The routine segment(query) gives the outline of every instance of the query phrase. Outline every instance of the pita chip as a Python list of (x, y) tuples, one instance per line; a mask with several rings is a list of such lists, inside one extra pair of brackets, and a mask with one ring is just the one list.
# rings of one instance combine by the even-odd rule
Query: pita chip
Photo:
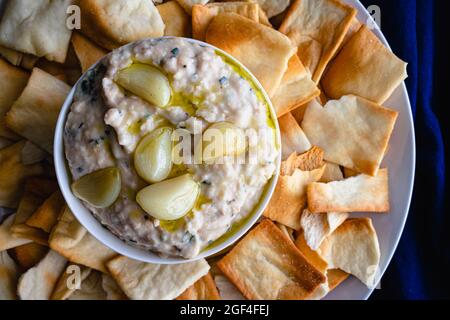
[(106, 300), (128, 300), (128, 298), (123, 292), (118, 285), (114, 279), (108, 274), (103, 273), (102, 276), (102, 287), (106, 294)]
[(344, 176), (341, 169), (339, 165), (330, 162), (326, 162), (326, 166), (323, 174), (319, 182), (326, 183), (335, 181), (339, 181), (344, 179)]
[(351, 169), (345, 168), (344, 169), (344, 177), (347, 178), (353, 177), (359, 175), (359, 173)]
[(321, 244), (327, 236), (328, 236), (345, 221), (349, 217), (348, 213), (311, 213), (309, 210), (305, 209), (302, 214), (300, 221), (300, 224), (303, 231), (303, 236), (305, 241), (312, 250), (318, 250)]
[(363, 25), (357, 18), (358, 17), (354, 17), (347, 32), (341, 45), (341, 48), (346, 45), (349, 40), (358, 32)]
[(70, 90), (68, 85), (47, 73), (37, 68), (34, 68), (27, 86), (6, 116), (6, 123), (12, 130), (26, 138), (42, 148), (52, 154), (54, 131), (61, 106), (62, 106)]
[(25, 69), (30, 70), (34, 67), (35, 63), (38, 61), (39, 57), (32, 55), (16, 51), (6, 47), (0, 46), (0, 55), (4, 57), (7, 61), (15, 66), (19, 66)]
[(221, 3), (213, 3), (205, 5), (194, 5), (192, 8), (192, 30), (193, 38), (204, 41), (206, 36), (206, 32), (211, 21), (220, 13), (235, 13), (256, 22), (259, 22), (259, 7), (257, 4), (249, 2), (225, 2)]
[(292, 175), (296, 169), (303, 171), (311, 171), (320, 168), (324, 166), (323, 158), (324, 152), (319, 148), (314, 146), (306, 152), (301, 154), (296, 153), (296, 152), (289, 156), (287, 160), (282, 162), (280, 170), (280, 175)]
[(295, 300), (306, 299), (318, 286), (326, 281), (322, 273), (312, 266), (295, 246), (293, 242), (270, 220), (265, 219), (251, 231), (217, 264), (220, 269), (241, 292), (247, 299), (262, 300)]
[(245, 299), (238, 289), (224, 276), (220, 274), (219, 274), (214, 277), (214, 279), (216, 284), (219, 291), (220, 296), (221, 300), (245, 300)]
[[(258, 4), (262, 11), (266, 14), (268, 18), (272, 18), (272, 17), (281, 13), (289, 6), (290, 2), (290, 0), (275, 0), (277, 1), (269, 0), (244, 0), (245, 2)], [(238, 0), (236, 0), (225, 0), (228, 2), (234, 2)]]
[(353, 94), (362, 97), (380, 104), (384, 103), (392, 94), (395, 89), (407, 78), (406, 63), (393, 54), (389, 49), (385, 47), (372, 31), (363, 25), (359, 30), (347, 43), (336, 58), (331, 64), (322, 82), (323, 88), (327, 96), (333, 99), (337, 99), (345, 95)]
[(39, 175), (44, 172), (42, 164), (24, 165), (22, 162), (22, 158), (21, 154), (25, 144), (25, 141), (20, 141), (10, 146), (0, 150), (0, 206), (12, 208), (17, 208), (20, 199), (21, 193), (25, 180), (29, 177)]
[(341, 181), (331, 182), (327, 184), (314, 182), (308, 185), (307, 190), (308, 208), (312, 213), (335, 212), (387, 212), (390, 210), (389, 199), (389, 192), (388, 169), (381, 169), (376, 177), (368, 176), (363, 174), (358, 176), (349, 178)]
[(13, 260), (8, 255), (7, 251), (0, 251), (0, 300), (17, 300), (16, 289), (17, 285), (17, 281), (19, 277), (19, 271)]
[(31, 240), (25, 238), (15, 237), (12, 233), (10, 229), (14, 221), (14, 215), (10, 215), (0, 226), (0, 252), (3, 251), (23, 245), (31, 242)]
[(26, 142), (22, 150), (22, 163), (25, 165), (30, 165), (38, 163), (46, 159), (47, 155), (48, 155), (45, 151), (38, 147), (30, 141), (26, 141)]
[[(117, 254), (112, 250), (105, 246), (92, 236), (77, 220), (68, 207), (65, 207), (58, 220), (58, 222), (50, 234), (49, 243), (50, 247), (71, 261), (78, 264), (84, 265), (102, 272), (107, 272), (105, 263), (115, 256)], [(95, 251), (95, 255), (91, 253)]]
[(331, 234), (322, 244), (319, 251), (323, 259), (327, 261), (331, 269), (337, 268), (355, 276), (370, 288), (373, 288), (376, 284), (380, 258), (380, 250), (377, 235), (370, 218), (362, 218), (360, 219), (350, 219), (346, 221)]
[(40, 261), (41, 261), (48, 252), (48, 247), (34, 242), (33, 242), (14, 248), (8, 251), (10, 255), (21, 268), (23, 270), (27, 270), (32, 267), (33, 267)]
[(339, 269), (329, 269), (327, 272), (327, 278), (329, 290), (332, 291), (349, 277), (349, 274)]
[(15, 133), (8, 129), (4, 120), (4, 117), (11, 107), (16, 99), (20, 96), (28, 81), (29, 77), (29, 73), (11, 65), (4, 60), (0, 58), (0, 136), (8, 139), (15, 140), (19, 138)]
[(278, 117), (279, 117), (307, 103), (316, 97), (320, 95), (320, 91), (311, 77), (311, 75), (303, 65), (297, 55), (293, 55), (289, 61), (287, 70), (283, 76), (280, 85), (272, 98), (272, 102)]
[(98, 271), (92, 270), (89, 274), (81, 283), (80, 288), (76, 290), (69, 296), (68, 300), (106, 300), (106, 293), (103, 289), (102, 284), (102, 273)]
[(203, 259), (181, 264), (163, 265), (140, 262), (123, 256), (119, 256), (106, 263), (110, 273), (124, 292), (130, 299), (137, 300), (171, 300), (177, 297), (198, 280), (207, 274), (210, 268), (207, 262)]
[(176, 0), (181, 7), (183, 7), (186, 12), (190, 15), (191, 15), (193, 8), (194, 5), (204, 5), (208, 3), (210, 1), (208, 0)]
[(396, 111), (382, 107), (372, 102), (356, 96), (345, 96), (338, 100), (329, 101), (323, 108), (314, 104), (310, 104), (307, 109), (302, 124), (303, 130), (311, 143), (323, 149), (325, 153), (325, 160), (375, 177), (384, 156), (398, 115)]
[(306, 67), (310, 70), (313, 80), (318, 83), (329, 62), (333, 58), (340, 46), (356, 14), (356, 10), (352, 7), (338, 0), (295, 0), (290, 7), (282, 24), (279, 30), (290, 38), (293, 44), (297, 46), (300, 59)]
[(39, 262), (36, 266), (30, 269), (20, 277), (17, 291), (21, 300), (49, 300), (56, 284), (60, 276), (64, 271), (67, 261), (66, 259), (54, 251), (50, 250), (43, 260)]
[(79, 33), (75, 31), (72, 36), (71, 42), (75, 51), (77, 57), (81, 65), (82, 73), (84, 73), (94, 64), (108, 53), (106, 50), (98, 46), (93, 42)]
[(156, 7), (158, 10), (165, 25), (164, 36), (191, 37), (191, 18), (185, 11), (176, 1), (172, 0), (159, 5)]
[(211, 44), (217, 46), (230, 54), (243, 63), (255, 76), (271, 97), (274, 95), (288, 66), (288, 61), (296, 51), (288, 37), (273, 29), (256, 22), (233, 13), (221, 13), (212, 20), (206, 34), (206, 41)]
[(59, 278), (51, 295), (50, 300), (66, 300), (77, 290), (77, 286), (80, 287), (83, 282), (90, 274), (93, 269), (83, 266), (69, 263), (66, 267), (64, 271)]
[(220, 300), (219, 293), (211, 273), (204, 276), (197, 281), (191, 286), (187, 289), (179, 296), (175, 299), (180, 300)]
[(285, 160), (293, 153), (303, 153), (311, 149), (312, 146), (304, 132), (291, 113), (287, 113), (287, 114), (278, 119), (279, 124), (281, 133), (282, 151), (282, 159)]
[(65, 204), (64, 199), (60, 191), (55, 191), (46, 201), (27, 219), (26, 224), (32, 227), (40, 229), (46, 232), (46, 233), (50, 233), (52, 229), (57, 222), (58, 217)]

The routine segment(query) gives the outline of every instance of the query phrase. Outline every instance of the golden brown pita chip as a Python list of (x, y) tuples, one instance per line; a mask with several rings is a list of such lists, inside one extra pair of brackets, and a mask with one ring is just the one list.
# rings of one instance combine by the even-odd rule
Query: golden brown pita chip
[(19, 271), (13, 260), (11, 259), (6, 251), (0, 251), (0, 300), (16, 300), (17, 296), (16, 294), (17, 280), (19, 276)]
[(215, 283), (210, 273), (208, 274), (204, 276), (197, 281), (191, 286), (187, 289), (179, 296), (175, 300), (221, 300)]
[(267, 15), (261, 7), (259, 7), (259, 23), (260, 23), (266, 26), (271, 27), (272, 27), (272, 25), (267, 16)]
[(208, 0), (176, 0), (181, 7), (183, 7), (186, 12), (190, 15), (191, 15), (192, 11), (194, 5), (204, 5), (208, 3), (210, 1)]
[(15, 237), (12, 233), (10, 229), (14, 221), (14, 215), (10, 215), (0, 226), (0, 252), (6, 250), (20, 246), (31, 242), (31, 240), (25, 238)]
[(65, 207), (58, 220), (58, 222), (52, 231), (49, 240), (49, 244), (52, 249), (58, 252), (72, 262), (90, 267), (103, 272), (107, 272), (105, 263), (117, 254), (114, 251), (105, 246), (92, 236), (78, 221), (67, 207)]
[(327, 271), (327, 277), (329, 290), (332, 291), (349, 277), (349, 274), (341, 270), (337, 269), (331, 269)]
[(158, 10), (165, 25), (164, 36), (191, 37), (191, 18), (185, 11), (176, 1), (172, 0), (159, 5), (156, 7)]
[(319, 182), (326, 183), (335, 181), (339, 181), (344, 179), (344, 176), (341, 169), (339, 165), (330, 162), (326, 162), (326, 165), (324, 173), (321, 178)]
[(44, 172), (42, 165), (38, 164), (29, 165), (27, 166), (22, 164), (21, 153), (26, 141), (20, 141), (6, 148), (0, 150), (0, 206), (16, 208), (18, 205), (23, 185), (27, 177), (39, 175)]
[(26, 244), (12, 249), (8, 251), (10, 255), (21, 268), (23, 270), (27, 270), (32, 267), (36, 265), (38, 262), (42, 260), (49, 250), (47, 246), (41, 245), (37, 243), (31, 242), (33, 243)]
[(104, 56), (108, 53), (106, 50), (98, 46), (90, 40), (79, 33), (75, 31), (72, 36), (71, 42), (75, 51), (77, 57), (81, 65), (82, 71), (84, 73), (94, 64)]
[(40, 229), (48, 233), (50, 233), (53, 228), (57, 222), (58, 217), (65, 204), (64, 199), (60, 191), (57, 191), (48, 198), (31, 216), (27, 219), (26, 224), (32, 227)]
[(299, 233), (295, 242), (296, 247), (297, 247), (309, 263), (312, 265), (319, 271), (324, 275), (327, 273), (328, 265), (327, 261), (326, 261), (315, 251), (310, 248), (306, 242), (305, 238), (304, 237), (303, 231), (299, 232)]
[(310, 150), (302, 154), (293, 153), (286, 161), (282, 162), (280, 170), (280, 175), (292, 175), (296, 169), (303, 171), (310, 171), (318, 169), (324, 166), (323, 157), (324, 153), (320, 148), (313, 146)]
[(345, 168), (344, 169), (344, 177), (347, 178), (353, 177), (359, 175), (359, 173), (351, 169)]
[(300, 299), (305, 299), (322, 283), (326, 280), (322, 273), (312, 266), (299, 251), (291, 240), (270, 220), (265, 219), (240, 241), (218, 264), (223, 273), (231, 280), (247, 299), (283, 300)]
[(6, 117), (6, 122), (9, 128), (41, 147), (49, 153), (53, 153), (53, 143), (54, 131), (61, 106), (62, 106), (70, 90), (68, 85), (45, 72), (35, 67), (26, 88), (7, 114)]
[(79, 2), (81, 13), (81, 32), (99, 45), (107, 49), (111, 50), (131, 42), (147, 38), (159, 37), (164, 35), (164, 23), (158, 11), (152, 1), (142, 0), (117, 0), (113, 1), (107, 0), (84, 0)]
[(331, 98), (337, 99), (345, 95), (354, 94), (375, 102), (379, 104), (384, 103), (407, 76), (406, 68), (407, 64), (396, 56), (387, 48), (380, 41), (366, 26), (362, 26), (359, 30), (347, 43), (336, 58), (332, 63), (322, 81), (323, 88), (327, 96)]
[(331, 269), (335, 268), (340, 269), (355, 276), (370, 288), (372, 288), (376, 285), (379, 268), (380, 252), (377, 235), (370, 218), (362, 218), (360, 219), (350, 219), (346, 221), (329, 236), (325, 240), (322, 244), (319, 250), (320, 254), (328, 263)]
[(0, 24), (0, 45), (40, 57), (44, 57), (51, 61), (64, 62), (66, 57), (72, 31), (66, 26), (67, 16), (67, 8), (75, 1), (71, 0), (50, 1), (44, 0), (36, 0), (32, 1), (22, 0), (17, 0), (8, 2)]
[(287, 70), (283, 76), (280, 85), (272, 98), (272, 102), (278, 117), (279, 117), (307, 103), (316, 97), (319, 96), (320, 92), (315, 83), (311, 78), (310, 74), (303, 65), (297, 55), (293, 55), (289, 61)]
[[(259, 5), (259, 6), (266, 15), (267, 13), (267, 17), (270, 18), (281, 13), (282, 12), (289, 6), (291, 0), (243, 0), (244, 2), (251, 3), (255, 3)], [(239, 0), (224, 0), (228, 2), (234, 2)]]
[(64, 270), (58, 280), (55, 286), (51, 295), (50, 300), (65, 300), (69, 298), (79, 288), (83, 282), (90, 274), (93, 269), (83, 266), (69, 263)]
[(363, 24), (355, 17), (354, 17), (347, 32), (341, 45), (341, 48), (346, 45), (349, 40), (359, 31)]
[(28, 81), (29, 73), (22, 70), (11, 65), (2, 59), (0, 57), (0, 136), (8, 139), (17, 140), (18, 136), (13, 132), (7, 128), (4, 119), (4, 117), (11, 107), (16, 99), (20, 96)]
[(224, 13), (225, 12), (230, 13), (235, 13), (256, 22), (259, 22), (259, 6), (253, 3), (237, 2), (226, 2), (224, 3), (213, 3), (205, 5), (194, 5), (192, 8), (192, 30), (193, 38), (204, 41), (205, 40), (206, 32), (211, 21), (220, 13)]
[[(202, 277), (208, 273), (210, 267), (207, 262), (203, 259), (181, 264), (163, 265), (140, 262), (123, 256), (118, 256), (107, 263), (108, 270), (121, 288), (130, 299), (137, 300), (168, 300), (175, 299), (189, 287)], [(141, 280), (136, 283), (136, 279)]]
[(276, 30), (233, 13), (221, 13), (213, 19), (209, 26), (206, 36), (206, 41), (222, 49), (232, 55), (246, 66), (255, 76), (260, 82), (270, 96), (274, 95), (288, 66), (288, 62), (296, 50), (286, 36)]
[(312, 213), (335, 212), (387, 212), (390, 210), (389, 201), (389, 192), (388, 169), (381, 169), (376, 177), (361, 175), (343, 180), (326, 184), (322, 183), (311, 183), (307, 189), (308, 208)]
[(312, 79), (318, 83), (327, 65), (336, 53), (342, 42), (356, 14), (356, 10), (352, 7), (338, 0), (296, 0), (290, 7), (282, 24), (279, 30), (290, 38), (293, 44), (298, 46), (298, 55), (305, 66), (309, 69), (312, 74)]
[(285, 160), (293, 153), (303, 153), (311, 149), (312, 146), (304, 132), (291, 113), (288, 113), (278, 119), (279, 124), (281, 133), (282, 151), (282, 159)]
[(382, 107), (362, 98), (354, 96), (346, 96), (338, 100), (329, 101), (323, 108), (314, 104), (310, 104), (307, 109), (302, 123), (303, 130), (311, 143), (318, 146), (324, 150), (326, 160), (369, 175), (376, 175), (386, 150), (399, 112)]
[(30, 269), (20, 277), (17, 290), (19, 296), (21, 300), (46, 300), (50, 299), (53, 290), (60, 276), (64, 270), (67, 262), (67, 260), (54, 251), (50, 250), (43, 260), (39, 262), (36, 266)]

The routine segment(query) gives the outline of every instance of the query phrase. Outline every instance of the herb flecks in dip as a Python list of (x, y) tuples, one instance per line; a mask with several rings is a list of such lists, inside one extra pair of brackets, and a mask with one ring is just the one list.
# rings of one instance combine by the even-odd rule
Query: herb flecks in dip
[[(98, 220), (112, 232), (131, 245), (167, 256), (195, 257), (200, 251), (225, 234), (237, 223), (248, 217), (259, 202), (269, 180), (275, 173), (279, 152), (273, 140), (273, 127), (266, 104), (246, 76), (213, 49), (182, 39), (169, 38), (143, 41), (114, 51), (105, 61), (87, 74), (77, 89), (65, 127), (65, 150), (71, 172), (75, 181), (107, 168), (117, 168), (120, 173), (120, 191), (114, 203), (106, 207), (97, 205), (80, 197)], [(194, 136), (215, 127), (220, 130), (231, 127), (238, 133), (250, 130), (256, 133), (258, 161), (236, 161), (234, 155), (223, 152), (223, 162), (206, 162), (172, 163), (167, 155), (171, 145), (167, 143), (167, 134), (181, 129)], [(250, 149), (240, 145), (238, 152), (244, 157), (249, 157)], [(181, 199), (183, 205), (164, 206), (165, 201), (175, 203), (173, 199)], [(109, 204), (111, 199), (104, 196), (97, 203)], [(163, 79), (167, 79), (170, 90), (166, 89)], [(194, 196), (185, 190), (197, 190)], [(99, 183), (98, 190), (108, 190)], [(268, 131), (272, 132), (271, 139), (265, 135)], [(144, 167), (148, 157), (149, 168)], [(159, 158), (153, 154), (162, 154)]]

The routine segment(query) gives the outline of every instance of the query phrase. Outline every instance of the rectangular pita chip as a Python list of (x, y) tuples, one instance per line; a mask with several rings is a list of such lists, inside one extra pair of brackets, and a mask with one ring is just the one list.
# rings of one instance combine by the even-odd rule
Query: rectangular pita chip
[(16, 99), (20, 96), (28, 81), (29, 77), (29, 73), (11, 65), (4, 60), (0, 58), (0, 137), (16, 140), (19, 138), (15, 133), (8, 129), (4, 120), (4, 117), (11, 107)]
[(106, 50), (98, 46), (93, 42), (79, 33), (75, 31), (72, 36), (71, 42), (74, 49), (77, 57), (81, 65), (82, 71), (84, 73), (94, 64), (104, 56), (108, 53)]
[(398, 112), (378, 105), (362, 98), (354, 96), (345, 96), (338, 100), (329, 101), (323, 108), (314, 104), (310, 104), (307, 109), (302, 124), (303, 130), (311, 143), (323, 149), (325, 153), (325, 160), (375, 177), (383, 159), (398, 116)]
[(340, 46), (356, 14), (356, 10), (352, 7), (338, 0), (296, 0), (290, 7), (282, 24), (279, 30), (290, 38), (293, 44), (297, 46), (300, 59), (303, 63), (310, 71), (312, 75), (312, 79), (318, 84), (324, 71), (330, 61), (336, 53)]
[[(75, 273), (80, 277), (76, 281), (81, 285), (84, 281), (91, 273), (92, 269), (84, 266), (68, 263), (64, 271), (63, 271), (56, 284), (51, 295), (50, 300), (66, 300), (77, 290), (76, 285), (73, 280)], [(67, 285), (71, 283), (73, 285)]]
[(140, 262), (123, 256), (119, 256), (106, 263), (110, 273), (124, 292), (130, 299), (137, 300), (171, 300), (176, 298), (197, 281), (208, 273), (210, 267), (207, 262), (203, 259), (181, 264), (163, 265)]
[(308, 209), (313, 213), (336, 212), (387, 212), (390, 210), (389, 199), (388, 169), (381, 169), (376, 177), (361, 175), (343, 180), (326, 184), (322, 183), (311, 183), (307, 189)]
[(31, 141), (45, 150), (52, 154), (54, 131), (61, 106), (62, 106), (70, 90), (68, 85), (49, 74), (37, 68), (34, 68), (28, 83), (21, 95), (13, 105), (11, 109), (6, 116), (6, 123), (10, 129)]
[(58, 252), (72, 262), (79, 264), (84, 265), (102, 272), (107, 272), (106, 263), (117, 254), (112, 250), (105, 246), (92, 236), (77, 220), (68, 207), (65, 207), (60, 217), (49, 238), (49, 244), (52, 249)]
[(16, 290), (17, 286), (17, 281), (19, 277), (19, 270), (13, 260), (8, 255), (7, 251), (0, 251), (0, 300), (16, 300), (17, 298)]
[(282, 159), (285, 160), (293, 153), (303, 153), (311, 149), (312, 146), (304, 132), (291, 113), (288, 113), (278, 119), (279, 124), (281, 133), (282, 153)]
[(0, 226), (0, 252), (6, 250), (20, 246), (31, 242), (31, 240), (25, 238), (15, 237), (12, 233), (10, 229), (14, 221), (14, 215), (10, 215)]
[(330, 65), (328, 70), (322, 81), (323, 88), (327, 96), (331, 98), (336, 99), (349, 94), (357, 95), (380, 104), (384, 103), (392, 94), (395, 89), (407, 78), (407, 63), (403, 61), (393, 54), (389, 49), (385, 47), (372, 31), (363, 25), (359, 30), (347, 43), (336, 58)]
[(319, 95), (320, 91), (313, 80), (312, 82), (311, 75), (303, 65), (297, 55), (293, 55), (289, 61), (287, 70), (283, 76), (280, 85), (272, 98), (272, 102), (278, 117), (279, 117), (307, 103)]
[(241, 292), (247, 299), (264, 300), (293, 300), (306, 299), (318, 286), (326, 281), (323, 274), (309, 263), (291, 240), (270, 220), (265, 219), (242, 239), (217, 265), (220, 269)]
[(50, 233), (53, 228), (57, 222), (59, 215), (65, 204), (64, 199), (60, 191), (57, 191), (47, 199), (46, 199), (42, 205), (27, 219), (26, 224), (32, 227), (40, 229), (46, 232), (46, 233)]
[(39, 0), (30, 1), (26, 0), (8, 1), (0, 26), (0, 45), (40, 57), (44, 57), (51, 61), (64, 62), (66, 57), (72, 31), (67, 27), (66, 22), (68, 17), (67, 12), (68, 7), (75, 1), (71, 0), (61, 0), (57, 1)]
[(36, 266), (30, 269), (20, 277), (17, 290), (19, 296), (21, 300), (49, 300), (56, 284), (60, 276), (64, 271), (67, 261), (65, 258), (54, 251), (50, 250), (43, 260), (39, 262)]
[(156, 7), (158, 10), (165, 25), (164, 34), (166, 36), (191, 37), (192, 31), (191, 22), (191, 18), (185, 11), (176, 1), (172, 0), (159, 5)]
[(197, 281), (191, 286), (187, 289), (179, 296), (175, 299), (180, 300), (220, 300), (219, 293), (211, 273), (204, 276)]
[(213, 3), (205, 5), (194, 5), (192, 8), (192, 32), (193, 38), (204, 41), (205, 40), (206, 32), (211, 21), (220, 13), (228, 12), (229, 13), (235, 13), (256, 22), (259, 22), (259, 7), (257, 4), (248, 2), (227, 2), (223, 3)]
[(330, 269), (339, 269), (353, 275), (359, 279), (371, 289), (377, 284), (377, 280), (379, 270), (380, 252), (377, 235), (372, 223), (372, 220), (368, 218), (361, 218), (359, 219), (350, 219), (346, 221), (333, 232), (330, 236), (326, 238), (319, 249), (321, 256), (329, 265)]
[(44, 170), (42, 164), (24, 165), (22, 162), (22, 150), (25, 144), (25, 141), (20, 141), (10, 146), (0, 150), (0, 206), (12, 208), (17, 208), (26, 178), (38, 175), (43, 174)]
[(256, 77), (267, 92), (270, 97), (274, 95), (288, 66), (288, 60), (295, 54), (296, 49), (291, 43), (288, 37), (273, 29), (256, 22), (233, 13), (221, 13), (212, 20), (208, 28), (206, 35), (206, 41), (229, 53), (245, 65)]
[(46, 246), (38, 244), (39, 243), (32, 242), (12, 249), (8, 251), (10, 255), (21, 268), (23, 270), (27, 270), (36, 265), (40, 261), (41, 261), (48, 252), (49, 248)]

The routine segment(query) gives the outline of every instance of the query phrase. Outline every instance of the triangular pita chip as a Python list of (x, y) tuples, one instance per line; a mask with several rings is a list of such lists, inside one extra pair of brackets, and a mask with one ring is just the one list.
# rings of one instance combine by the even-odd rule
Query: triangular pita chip
[(32, 227), (41, 229), (49, 234), (57, 222), (58, 217), (61, 211), (65, 204), (64, 199), (60, 191), (57, 191), (47, 199), (46, 199), (42, 205), (27, 219), (26, 224)]
[(339, 181), (344, 179), (344, 176), (341, 169), (339, 165), (330, 162), (326, 162), (326, 166), (323, 174), (319, 182), (327, 183), (330, 182), (335, 181)]
[(282, 151), (282, 157), (284, 161), (292, 154), (296, 152), (299, 153), (303, 153), (311, 149), (312, 146), (304, 132), (290, 112), (278, 119), (281, 133)]
[(164, 34), (166, 36), (191, 37), (191, 18), (179, 4), (174, 0), (160, 4), (156, 7), (158, 10), (165, 25)]
[[(279, 14), (285, 10), (289, 5), (291, 0), (243, 0), (244, 2), (251, 3), (255, 3), (259, 5), (262, 10), (263, 11), (264, 11), (268, 18), (272, 18), (274, 16)], [(239, 0), (226, 0), (224, 1), (231, 2), (236, 2)]]

